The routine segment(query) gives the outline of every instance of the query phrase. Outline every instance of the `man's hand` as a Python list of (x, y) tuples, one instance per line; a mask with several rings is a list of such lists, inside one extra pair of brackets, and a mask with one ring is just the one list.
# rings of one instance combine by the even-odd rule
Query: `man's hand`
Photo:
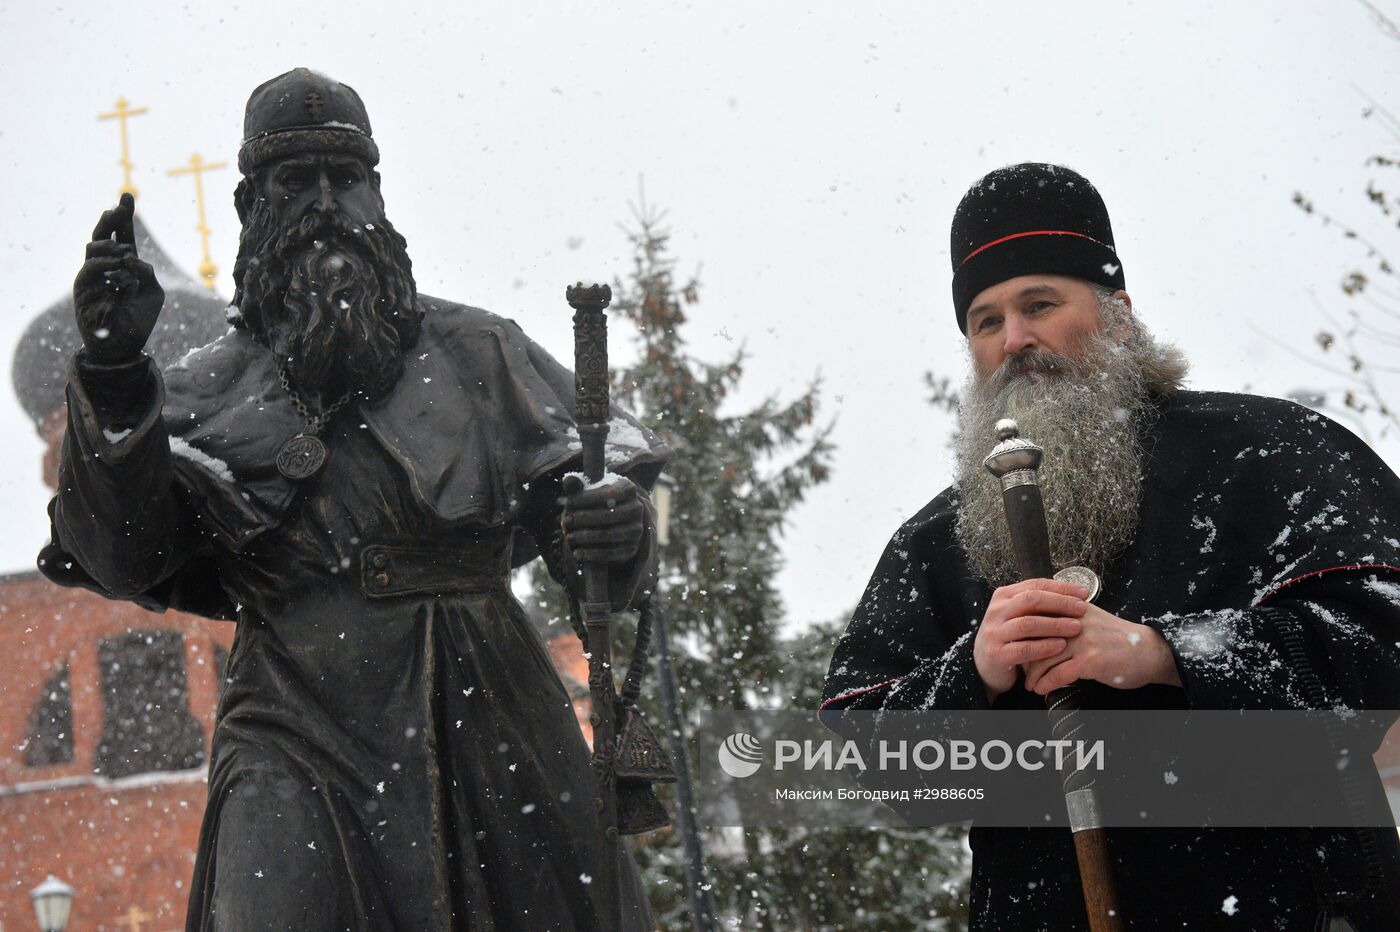
[(1171, 650), (1160, 633), (1151, 627), (1130, 622), (1090, 604), (1081, 616), (1082, 631), (1068, 640), (1067, 645), (1053, 656), (1037, 659), (1025, 665), (1027, 689), (1043, 695), (1081, 679), (1093, 680), (1116, 688), (1131, 689), (1155, 683), (1180, 687), (1182, 683)]
[(74, 282), (74, 297), (78, 328), (89, 360), (106, 365), (130, 362), (138, 357), (154, 327), (163, 304), (164, 294), (151, 266), (138, 258), (134, 240), (134, 200), (130, 194), (123, 194), (117, 207), (105, 212), (96, 226), (86, 252), (86, 259)]
[(565, 545), (577, 566), (592, 562), (625, 563), (636, 555), (643, 535), (646, 507), (643, 502), (641, 490), (629, 480), (620, 476), (610, 476), (598, 485), (585, 489), (577, 475), (565, 477), (564, 489), (566, 494), (561, 519)]
[(997, 589), (990, 600), (974, 642), (974, 662), (991, 700), (1015, 686), (1020, 666), (1058, 656), (1065, 651), (1070, 639), (1081, 633), (1081, 618), (1090, 606), (1084, 599), (1088, 594), (1086, 587), (1050, 579), (1032, 579)]

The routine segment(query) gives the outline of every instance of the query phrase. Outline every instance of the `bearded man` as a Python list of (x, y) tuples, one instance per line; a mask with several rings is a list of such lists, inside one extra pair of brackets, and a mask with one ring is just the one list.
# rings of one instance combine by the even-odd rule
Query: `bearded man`
[[(191, 891), (187, 928), (216, 930), (601, 929), (603, 911), (590, 884), (605, 856), (596, 809), (597, 789), (571, 702), (509, 586), (509, 570), (542, 552), (558, 579), (576, 579), (570, 561), (605, 560), (615, 565), (614, 607), (637, 603), (652, 582), (654, 547), (647, 494), (627, 478), (562, 498), (562, 478), (580, 460), (572, 376), (507, 319), (417, 293), (403, 239), (386, 220), (367, 113), (353, 89), (303, 68), (259, 86), (248, 101), (236, 203), (243, 224), (231, 331), (162, 373), (140, 352), (164, 299), (152, 271), (134, 252), (130, 196), (100, 220), (74, 288), (83, 346), (71, 366), (60, 488), (50, 507), (54, 537), (39, 561), (49, 577), (159, 610), (171, 607), (238, 622), (213, 738), (209, 797)], [(668, 454), (651, 433), (616, 411), (627, 427), (608, 451), (611, 470), (649, 486)], [(653, 927), (634, 869), (624, 856), (621, 924), (630, 930)]]
[[(1400, 483), (1365, 444), (1326, 418), (1287, 402), (1243, 395), (1186, 391), (1183, 355), (1151, 337), (1133, 310), (1104, 203), (1087, 179), (1062, 166), (1028, 163), (993, 171), (966, 193), (952, 225), (953, 297), (972, 365), (960, 406), (956, 482), (896, 531), (832, 659), (822, 709), (1035, 709), (1051, 691), (1079, 681), (1083, 706), (1095, 709), (1400, 709)], [(1315, 929), (1348, 919), (1358, 930), (1399, 928), (1400, 850), (1394, 831), (1286, 829), (1108, 829), (1108, 850), (1129, 928)], [(1069, 830), (973, 827), (972, 926), (996, 930), (1088, 928)], [(1099, 573), (1104, 588), (1090, 604), (1086, 588), (1048, 579), (1018, 579), (999, 483), (982, 466), (1005, 416), (1045, 450), (1041, 480), (1055, 565), (1083, 564)], [(1365, 768), (1370, 790), (1378, 790), (1374, 768)]]

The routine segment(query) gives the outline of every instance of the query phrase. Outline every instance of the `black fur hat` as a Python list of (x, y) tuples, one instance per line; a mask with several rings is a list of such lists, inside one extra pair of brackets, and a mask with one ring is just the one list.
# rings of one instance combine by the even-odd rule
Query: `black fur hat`
[(1023, 163), (998, 169), (986, 175), (969, 190), (956, 209), (951, 227), (952, 291), (959, 328), (966, 334), (966, 317), (972, 301), (981, 291), (1008, 279), (1027, 274), (1058, 274), (1080, 278), (1115, 289), (1125, 288), (1122, 265), (1116, 253), (1108, 212), (1100, 195), (1087, 179), (1070, 169), (1046, 163)]

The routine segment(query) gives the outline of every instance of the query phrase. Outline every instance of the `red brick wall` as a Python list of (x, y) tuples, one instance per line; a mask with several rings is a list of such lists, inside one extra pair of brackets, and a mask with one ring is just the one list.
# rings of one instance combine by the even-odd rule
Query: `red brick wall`
[[(149, 774), (108, 781), (92, 776), (93, 753), (104, 731), (97, 653), (99, 641), (135, 629), (179, 630), (184, 636), (191, 710), (204, 732), (207, 755), (219, 687), (212, 645), (230, 646), (234, 626), (176, 613), (155, 614), (79, 590), (58, 588), (35, 574), (0, 579), (0, 927), (12, 930), (32, 929), (35, 921), (28, 892), (51, 872), (76, 889), (70, 928), (155, 932), (183, 928), (188, 886), (207, 789), (203, 770)], [(24, 753), (31, 717), (43, 685), (64, 663), (68, 663), (73, 720), (74, 758), (68, 763), (37, 767), (26, 767)], [(142, 914), (151, 917), (132, 924), (129, 916)]]

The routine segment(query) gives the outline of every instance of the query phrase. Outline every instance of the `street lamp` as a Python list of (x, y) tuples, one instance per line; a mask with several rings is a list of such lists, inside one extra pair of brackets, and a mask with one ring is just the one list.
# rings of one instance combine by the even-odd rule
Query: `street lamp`
[[(658, 670), (662, 700), (667, 718), (667, 731), (672, 757), (678, 776), (677, 793), (680, 806), (679, 825), (686, 858), (686, 874), (693, 932), (714, 932), (716, 926), (714, 901), (706, 874), (702, 848), (695, 816), (695, 803), (687, 752), (683, 733), (679, 702), (671, 660), (664, 608), (661, 602), (659, 574), (657, 592), (654, 600), (653, 621), (658, 657)], [(669, 529), (673, 481), (663, 474), (651, 492), (657, 515), (657, 541), (660, 548), (669, 543)]]
[(72, 887), (51, 874), (29, 893), (33, 901), (36, 916), (41, 932), (63, 932), (67, 925), (74, 893)]

